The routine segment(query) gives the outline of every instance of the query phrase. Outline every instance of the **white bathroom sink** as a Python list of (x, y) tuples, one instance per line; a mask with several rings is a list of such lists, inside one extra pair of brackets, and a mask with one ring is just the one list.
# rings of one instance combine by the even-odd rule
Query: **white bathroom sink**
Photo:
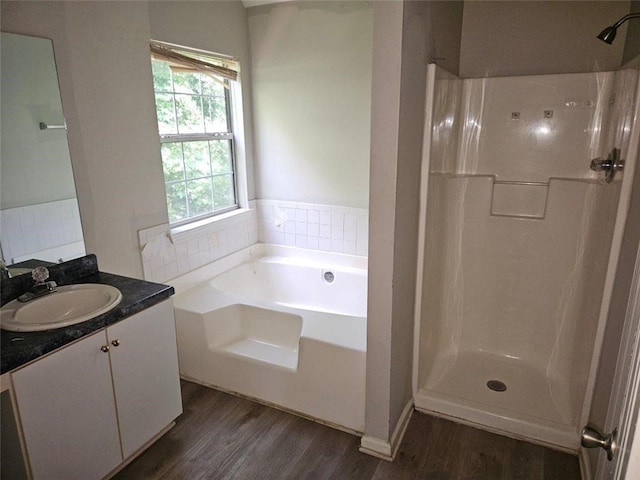
[(27, 332), (48, 330), (60, 328), (80, 323), (89, 320), (109, 311), (119, 304), (122, 298), (121, 292), (113, 286), (100, 284), (78, 284), (58, 287), (56, 292), (38, 298), (25, 303), (14, 300), (8, 303), (0, 309), (0, 326), (4, 329), (12, 331)]

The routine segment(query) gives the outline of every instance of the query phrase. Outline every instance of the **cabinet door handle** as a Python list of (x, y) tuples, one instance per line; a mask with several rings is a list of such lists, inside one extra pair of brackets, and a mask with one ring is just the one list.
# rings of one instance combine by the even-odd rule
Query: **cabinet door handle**
[(113, 339), (111, 343), (114, 347), (118, 347), (120, 344), (119, 339)]
[(100, 348), (102, 352), (106, 353), (109, 352), (110, 348), (108, 345), (102, 345)]

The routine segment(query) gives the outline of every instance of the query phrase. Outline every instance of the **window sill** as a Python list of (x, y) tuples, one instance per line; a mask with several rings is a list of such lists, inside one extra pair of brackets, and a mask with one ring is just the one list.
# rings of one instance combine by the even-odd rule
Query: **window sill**
[(170, 228), (169, 237), (172, 242), (179, 240), (183, 240), (199, 234), (204, 230), (218, 225), (226, 221), (231, 222), (247, 215), (253, 211), (251, 208), (240, 208), (233, 211), (211, 217), (176, 227)]

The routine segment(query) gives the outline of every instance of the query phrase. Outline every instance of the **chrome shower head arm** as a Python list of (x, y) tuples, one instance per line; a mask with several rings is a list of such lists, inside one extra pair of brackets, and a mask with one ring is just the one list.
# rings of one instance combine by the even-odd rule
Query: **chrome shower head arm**
[(635, 18), (640, 18), (640, 13), (631, 13), (624, 16), (620, 19), (613, 25), (605, 28), (597, 37), (601, 40), (608, 44), (612, 44), (615, 38), (617, 30), (622, 24), (628, 20)]

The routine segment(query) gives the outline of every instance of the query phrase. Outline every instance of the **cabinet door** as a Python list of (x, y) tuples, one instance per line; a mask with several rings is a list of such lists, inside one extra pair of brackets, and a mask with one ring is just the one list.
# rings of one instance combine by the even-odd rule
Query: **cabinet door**
[(174, 420), (182, 412), (173, 306), (170, 299), (107, 328), (107, 334), (109, 339), (112, 371), (124, 459), (128, 457)]
[(122, 461), (109, 363), (109, 355), (100, 349), (106, 342), (105, 331), (100, 331), (12, 373), (12, 378), (26, 446), (34, 479), (70, 479), (89, 480), (102, 478)]

